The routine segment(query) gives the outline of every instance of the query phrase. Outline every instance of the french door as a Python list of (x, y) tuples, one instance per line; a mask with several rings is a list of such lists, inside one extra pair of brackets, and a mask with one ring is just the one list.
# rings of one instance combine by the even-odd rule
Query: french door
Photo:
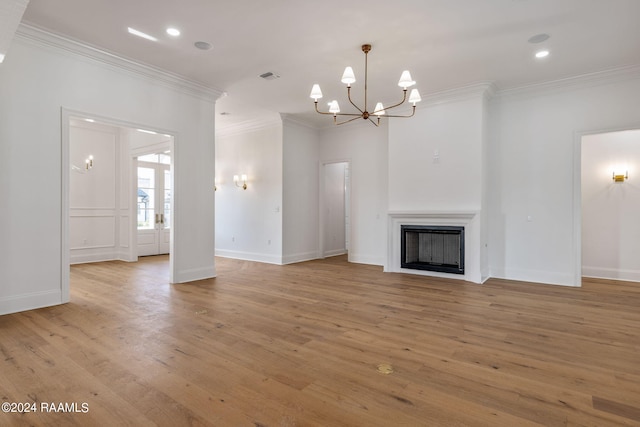
[(171, 210), (171, 201), (172, 187), (169, 157), (163, 154), (154, 154), (138, 157), (137, 178), (138, 185), (137, 194), (137, 224), (138, 256), (144, 256), (164, 254), (168, 254), (170, 246)]

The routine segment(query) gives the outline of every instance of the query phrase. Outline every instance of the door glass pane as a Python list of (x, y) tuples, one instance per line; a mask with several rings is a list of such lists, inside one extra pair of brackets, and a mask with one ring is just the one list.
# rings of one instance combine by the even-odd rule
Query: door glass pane
[(152, 168), (138, 167), (138, 190), (137, 199), (138, 211), (137, 215), (138, 225), (138, 229), (155, 229), (155, 170)]
[(171, 181), (171, 175), (169, 170), (164, 170), (164, 197), (163, 201), (164, 223), (164, 228), (170, 228), (171, 221), (171, 192), (172, 188)]
[(158, 161), (158, 154), (147, 154), (149, 155), (144, 155), (138, 156), (138, 161), (141, 161), (153, 163), (157, 163)]
[(165, 152), (166, 153), (158, 154), (158, 163), (164, 164), (166, 165), (170, 165), (170, 155)]

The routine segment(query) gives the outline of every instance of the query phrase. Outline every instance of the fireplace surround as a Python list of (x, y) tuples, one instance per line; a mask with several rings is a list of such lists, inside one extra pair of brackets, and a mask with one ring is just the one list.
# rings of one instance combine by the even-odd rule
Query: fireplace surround
[[(450, 211), (388, 211), (387, 244), (387, 255), (384, 267), (384, 272), (390, 272), (458, 279), (475, 283), (482, 283), (481, 260), (480, 211), (460, 210)], [(402, 225), (407, 226), (445, 227), (464, 227), (464, 255), (461, 259), (465, 273), (406, 268), (402, 266), (401, 239), (402, 241)]]

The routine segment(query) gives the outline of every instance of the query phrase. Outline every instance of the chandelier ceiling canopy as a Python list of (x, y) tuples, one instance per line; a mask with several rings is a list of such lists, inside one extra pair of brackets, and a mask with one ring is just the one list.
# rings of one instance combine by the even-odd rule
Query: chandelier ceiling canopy
[[(368, 54), (371, 49), (371, 44), (365, 44), (361, 46), (365, 56), (364, 95), (364, 105), (361, 107), (354, 103), (351, 97), (351, 84), (356, 82), (355, 75), (351, 66), (346, 67), (341, 80), (347, 87), (347, 91), (348, 99), (351, 104), (359, 112), (349, 113), (341, 113), (338, 102), (334, 100), (328, 103), (329, 108), (328, 112), (318, 110), (318, 99), (323, 97), (319, 84), (314, 84), (311, 91), (310, 96), (314, 101), (316, 111), (320, 114), (333, 115), (335, 124), (339, 125), (351, 122), (360, 118), (367, 120), (379, 127), (381, 116), (406, 118), (411, 117), (415, 114), (416, 103), (421, 101), (420, 95), (417, 89), (412, 89), (409, 96), (408, 101), (413, 104), (411, 114), (407, 115), (397, 115), (387, 114), (387, 111), (403, 104), (407, 101), (407, 89), (417, 83), (411, 79), (410, 72), (406, 70), (402, 72), (398, 85), (402, 88), (403, 93), (403, 97), (401, 101), (385, 108), (381, 102), (377, 102), (372, 112), (368, 110), (367, 88), (368, 70)], [(346, 117), (343, 121), (338, 121), (338, 116)], [(374, 115), (378, 120), (374, 120)]]

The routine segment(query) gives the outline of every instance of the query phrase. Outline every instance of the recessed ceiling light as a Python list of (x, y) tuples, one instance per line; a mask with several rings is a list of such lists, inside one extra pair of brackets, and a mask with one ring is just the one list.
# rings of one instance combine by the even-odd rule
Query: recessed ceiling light
[(166, 29), (166, 33), (171, 36), (176, 37), (180, 35), (181, 34), (180, 30), (179, 30), (175, 28), (171, 27)]
[(213, 46), (209, 43), (202, 41), (198, 41), (194, 43), (194, 45), (195, 47), (202, 50), (210, 50), (212, 47)]
[(133, 35), (135, 35), (139, 37), (144, 38), (148, 40), (156, 42), (157, 40), (158, 39), (152, 36), (130, 27), (128, 27), (128, 32)]
[(91, 123), (94, 123), (95, 121), (94, 119), (86, 118), (84, 120)]
[(550, 52), (547, 50), (543, 50), (536, 52), (535, 57), (539, 59), (544, 58), (548, 56)]

